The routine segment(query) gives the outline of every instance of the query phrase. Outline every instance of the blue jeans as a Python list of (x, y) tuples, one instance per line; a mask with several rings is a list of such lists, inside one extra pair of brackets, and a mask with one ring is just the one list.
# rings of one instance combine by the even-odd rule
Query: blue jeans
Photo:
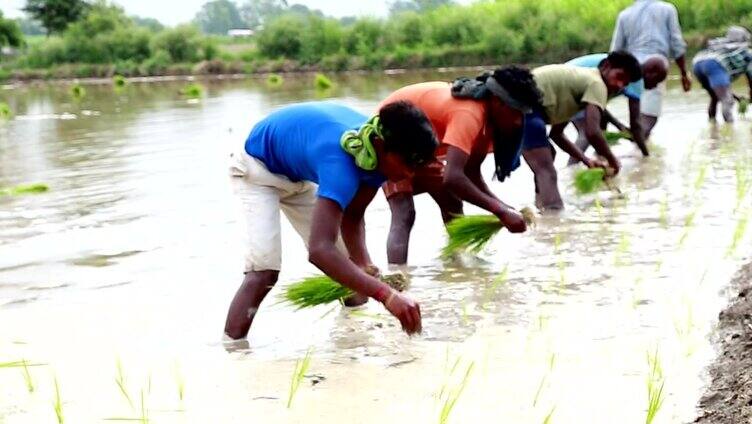
[(548, 137), (545, 118), (544, 118), (543, 114), (537, 111), (533, 111), (525, 116), (525, 121), (523, 145), (523, 150), (530, 150), (542, 147), (551, 147)]
[(727, 87), (731, 85), (731, 79), (729, 74), (725, 68), (717, 60), (711, 59), (705, 59), (696, 63), (693, 68), (693, 72), (703, 87), (704, 88), (709, 91), (716, 88), (725, 86)]

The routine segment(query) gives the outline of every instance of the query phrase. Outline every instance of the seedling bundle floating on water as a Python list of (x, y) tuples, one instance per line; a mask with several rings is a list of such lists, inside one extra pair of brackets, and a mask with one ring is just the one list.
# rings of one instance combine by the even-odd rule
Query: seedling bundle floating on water
[[(345, 299), (355, 294), (352, 290), (341, 285), (329, 277), (324, 275), (309, 277), (299, 282), (289, 285), (282, 295), (284, 301), (296, 306), (300, 309), (326, 304), (337, 301), (341, 302)], [(396, 290), (403, 291), (407, 288), (407, 277), (401, 273), (391, 274), (393, 275), (380, 276), (381, 280)]]
[(326, 90), (330, 88), (334, 85), (333, 82), (325, 75), (319, 73), (315, 75), (315, 80), (314, 82), (316, 89), (321, 90)]
[(1, 102), (0, 103), (0, 120), (9, 119), (13, 116), (12, 111), (10, 107), (7, 103)]
[(197, 99), (203, 96), (204, 88), (201, 84), (195, 83), (190, 83), (184, 87), (180, 90), (180, 94), (188, 98), (193, 99)]
[(127, 80), (121, 75), (114, 75), (112, 80), (113, 84), (116, 88), (122, 88), (127, 84)]
[[(466, 215), (454, 219), (447, 224), (448, 241), (446, 246), (442, 249), (442, 256), (447, 257), (459, 251), (467, 251), (473, 253), (479, 253), (485, 246), (505, 225), (495, 215)], [(523, 208), (521, 212), (526, 223), (530, 225), (534, 223), (535, 219), (534, 212), (528, 208)]]
[(601, 168), (591, 168), (593, 169), (580, 170), (575, 175), (574, 184), (576, 189), (579, 194), (586, 194), (591, 193), (599, 189), (604, 182), (605, 170)]
[(275, 87), (277, 87), (283, 84), (284, 80), (282, 76), (277, 74), (270, 74), (267, 78), (266, 82), (268, 86)]
[(86, 95), (86, 89), (82, 86), (78, 84), (74, 84), (70, 89), (70, 93), (74, 100), (79, 100), (83, 99)]
[(34, 184), (20, 185), (13, 187), (4, 188), (0, 188), (0, 196), (14, 196), (30, 194), (36, 194), (43, 193), (49, 190), (49, 188), (46, 184), (36, 183)]

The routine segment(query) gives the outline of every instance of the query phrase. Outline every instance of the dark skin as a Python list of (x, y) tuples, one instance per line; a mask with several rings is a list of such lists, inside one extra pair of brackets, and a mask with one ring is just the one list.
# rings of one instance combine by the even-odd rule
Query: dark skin
[[(554, 164), (554, 152), (547, 146), (523, 151), (523, 156), (534, 174), (536, 189), (536, 204), (540, 209), (549, 210), (561, 210), (564, 206), (558, 189), (557, 174)], [(614, 173), (618, 173), (621, 167), (620, 163), (606, 142), (601, 127), (602, 114), (601, 109), (597, 105), (586, 103), (585, 110), (585, 135), (589, 144), (593, 146), (597, 153), (607, 160)], [(564, 122), (552, 125), (549, 136), (554, 143), (576, 160), (581, 162), (590, 168), (600, 166), (597, 162), (589, 160), (579, 148), (566, 137), (564, 130), (569, 122)], [(602, 78), (607, 88), (609, 95), (613, 95), (623, 90), (630, 81), (629, 76), (625, 70), (620, 68), (614, 68), (605, 60), (599, 67)]]
[[(445, 223), (463, 213), (461, 201), (466, 201), (492, 213), (498, 217), (512, 234), (526, 231), (526, 224), (521, 214), (502, 201), (490, 190), (481, 173), (481, 166), (487, 155), (487, 146), (478, 146), (469, 154), (450, 144), (447, 149), (446, 162), (444, 169), (443, 179), (432, 184), (423, 190), (429, 193), (439, 206)], [(415, 216), (413, 196), (420, 193), (416, 186), (416, 192), (408, 194), (398, 194), (390, 197), (389, 201), (392, 217), (387, 247), (387, 255), (390, 264), (407, 264), (409, 239)], [(523, 114), (500, 101), (497, 97), (493, 96), (486, 101), (487, 119), (486, 128), (488, 132), (497, 129), (503, 134), (515, 134), (523, 125)]]
[[(686, 60), (684, 54), (680, 57), (674, 60), (675, 61), (680, 70), (683, 91), (688, 92), (691, 90), (692, 82), (686, 68)], [(642, 114), (641, 117), (641, 124), (644, 134), (644, 139), (648, 139), (657, 122), (658, 117)]]
[[(422, 323), (419, 305), (407, 296), (395, 291), (375, 277), (363, 271), (372, 265), (365, 241), (365, 231), (364, 212), (377, 192), (377, 188), (362, 186), (344, 211), (336, 201), (321, 197), (317, 199), (313, 214), (311, 232), (309, 240), (309, 260), (327, 275), (363, 297), (378, 297), (384, 295), (382, 301), (389, 312), (399, 320), (403, 330), (409, 334), (421, 333)], [(233, 339), (241, 339), (247, 336), (254, 317), (261, 303), (278, 279), (279, 271), (269, 270), (265, 271), (251, 271), (247, 273), (230, 306), (224, 332)], [(383, 140), (377, 139), (374, 143), (378, 159), (378, 170), (389, 179), (399, 180), (409, 175), (410, 171), (398, 155), (384, 151)], [(349, 257), (342, 253), (336, 245), (340, 232), (348, 251)]]

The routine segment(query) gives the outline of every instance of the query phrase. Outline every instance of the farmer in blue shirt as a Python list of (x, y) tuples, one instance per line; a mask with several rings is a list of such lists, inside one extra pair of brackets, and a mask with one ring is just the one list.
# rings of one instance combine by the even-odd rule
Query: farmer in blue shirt
[(750, 50), (750, 33), (744, 28), (733, 25), (728, 31), (725, 37), (716, 38), (709, 41), (708, 48), (699, 52), (693, 60), (693, 72), (702, 86), (709, 94), (711, 98), (708, 113), (710, 119), (715, 122), (717, 111), (717, 104), (721, 101), (722, 109), (722, 114), (726, 122), (733, 122), (733, 112), (734, 96), (731, 89), (731, 82), (742, 75), (746, 75), (750, 89), (750, 95), (752, 99), (752, 50)]
[[(669, 68), (669, 60), (659, 54), (646, 57), (641, 66), (643, 79), (630, 84), (616, 96), (623, 95), (628, 99), (630, 122), (630, 127), (628, 128), (612, 115), (608, 110), (604, 110), (602, 126), (605, 130), (606, 123), (611, 123), (621, 131), (632, 133), (634, 141), (640, 149), (644, 156), (648, 156), (649, 152), (647, 147), (645, 134), (642, 128), (640, 116), (642, 94), (645, 89), (651, 90), (655, 88), (666, 79)], [(607, 58), (608, 54), (602, 53), (583, 56), (571, 60), (566, 64), (589, 68), (598, 68), (603, 60)], [(578, 113), (572, 121), (578, 131), (577, 147), (585, 153), (589, 145), (585, 136), (584, 113)], [(575, 164), (579, 161), (570, 157), (569, 165)]]
[(401, 323), (403, 330), (410, 334), (421, 331), (420, 309), (415, 301), (393, 290), (366, 271), (374, 268), (366, 247), (364, 217), (365, 209), (385, 181), (405, 179), (414, 168), (433, 158), (438, 143), (430, 123), (422, 111), (407, 101), (385, 104), (371, 119), (347, 107), (330, 103), (303, 103), (282, 108), (256, 124), (241, 149), (232, 155), (230, 170), (235, 191), (241, 201), (247, 224), (248, 246), (245, 264), (245, 277), (230, 306), (225, 328), (226, 336), (234, 340), (246, 338), (258, 307), (277, 281), (281, 264), (280, 211), (284, 213), (308, 247), (308, 259), (330, 277), (356, 292), (350, 303), (359, 304), (371, 297), (382, 303)]

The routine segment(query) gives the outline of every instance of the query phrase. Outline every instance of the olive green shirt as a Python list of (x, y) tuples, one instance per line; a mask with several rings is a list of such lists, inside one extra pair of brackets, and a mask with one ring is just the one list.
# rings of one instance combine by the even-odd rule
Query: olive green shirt
[(568, 122), (581, 110), (585, 108), (587, 104), (592, 104), (604, 110), (608, 100), (608, 91), (598, 68), (584, 68), (562, 64), (560, 65), (548, 65), (537, 68), (532, 71), (533, 77), (543, 94), (543, 105), (550, 125), (554, 125)]

